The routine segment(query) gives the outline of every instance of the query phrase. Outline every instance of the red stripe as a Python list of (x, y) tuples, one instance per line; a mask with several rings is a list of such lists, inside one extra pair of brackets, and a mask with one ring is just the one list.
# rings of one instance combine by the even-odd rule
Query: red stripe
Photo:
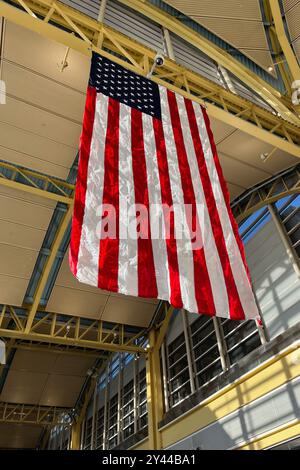
[[(146, 163), (143, 139), (142, 113), (132, 107), (131, 112), (131, 128), (132, 162), (133, 175), (135, 195), (135, 203), (144, 205), (147, 209), (147, 214), (149, 214), (149, 199), (147, 183), (147, 174)], [(138, 250), (138, 295), (142, 297), (157, 298), (158, 292), (157, 288), (155, 270), (152, 247), (149, 216), (148, 218), (148, 234), (147, 238), (138, 238), (137, 242)]]
[(244, 246), (238, 232), (238, 226), (234, 217), (231, 210), (230, 203), (230, 196), (219, 160), (217, 151), (213, 136), (210, 125), (210, 122), (205, 108), (201, 107), (211, 147), (216, 168), (218, 175), (224, 198), (226, 205), (232, 228), (234, 234), (236, 239), (246, 271), (250, 282), (250, 276), (247, 264), (245, 255)]
[(99, 261), (98, 287), (111, 291), (118, 292), (118, 268), (119, 246), (119, 119), (120, 103), (109, 97), (108, 106), (107, 131), (106, 135), (104, 159), (104, 175), (103, 198), (103, 204), (112, 204), (115, 210), (116, 220), (116, 238), (103, 238), (100, 240)]
[(220, 219), (207, 167), (204, 155), (196, 118), (192, 102), (185, 98), (185, 104), (186, 108), (193, 141), (198, 164), (199, 172), (209, 213), (214, 237), (222, 267), (227, 290), (230, 313), (230, 317), (237, 320), (246, 318), (245, 316), (233, 275), (227, 250), (224, 238)]
[[(177, 154), (184, 200), (185, 204), (191, 205), (193, 209), (192, 222), (188, 220), (190, 232), (198, 226), (199, 222), (196, 210), (196, 200), (193, 187), (191, 174), (188, 159), (186, 152), (177, 103), (175, 93), (167, 91), (172, 126)], [(203, 248), (193, 249), (195, 293), (199, 313), (203, 313), (211, 315), (215, 315), (215, 308), (210, 280), (209, 277)]]
[[(153, 123), (156, 145), (156, 151), (160, 182), (162, 204), (170, 208), (173, 206), (172, 194), (171, 190), (167, 156), (162, 123), (160, 119), (153, 118)], [(182, 308), (183, 304), (181, 296), (177, 251), (177, 246), (174, 231), (174, 213), (171, 217), (165, 220), (166, 231), (168, 232), (167, 227), (169, 227), (169, 235), (166, 239), (168, 262), (170, 281), (170, 303), (177, 308)]]
[(92, 87), (88, 87), (87, 92), (83, 123), (80, 141), (79, 154), (79, 161), (76, 186), (73, 218), (72, 223), (72, 228), (69, 255), (69, 261), (71, 270), (76, 277), (77, 272), (78, 256), (82, 229), (82, 225), (84, 216), (88, 166), (89, 160), (95, 113), (96, 97), (96, 89)]

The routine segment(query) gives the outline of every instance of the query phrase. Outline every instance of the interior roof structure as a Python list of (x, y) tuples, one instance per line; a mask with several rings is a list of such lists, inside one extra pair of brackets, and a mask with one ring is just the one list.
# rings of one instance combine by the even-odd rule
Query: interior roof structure
[[(0, 19), (1, 79), (6, 83), (6, 105), (0, 107), (0, 162), (39, 173), (61, 181), (67, 181), (76, 162), (90, 61), (88, 56), (3, 17)], [(25, 308), (33, 301), (43, 267), (52, 249), (44, 244), (46, 237), (51, 235), (53, 241), (58, 229), (55, 220), (63, 210), (57, 201), (5, 185), (0, 184), (0, 305), (10, 305), (16, 308)], [(73, 409), (86, 382), (86, 372), (95, 364), (95, 358), (51, 348), (37, 351), (16, 346), (15, 339), (8, 343), (10, 353), (8, 363), (0, 368), (0, 402), (59, 407)], [(68, 233), (63, 250), (59, 249), (56, 256), (57, 268), (49, 275), (47, 296), (43, 296), (42, 311), (58, 314), (123, 324), (142, 329), (149, 326), (157, 309), (157, 301), (110, 293), (79, 283), (71, 274), (68, 263)], [(236, 48), (266, 70), (273, 60), (260, 2), (235, 1), (225, 2), (206, 2), (168, 0), (168, 4), (191, 18)], [(264, 159), (260, 156), (272, 153), (275, 146), (211, 116), (211, 124), (221, 163), (232, 199), (236, 198), (246, 190), (298, 162), (298, 157), (278, 148), (271, 158)], [(7, 447), (7, 442), (13, 442), (14, 447), (35, 447), (41, 436), (42, 426), (0, 423), (0, 447)], [(293, 20), (295, 11), (300, 8), (300, 2), (284, 0), (283, 5), (292, 46), (300, 59), (300, 25)], [(67, 52), (67, 67), (61, 67)], [(276, 78), (276, 70), (270, 74)], [(64, 2), (74, 6), (75, 2)]]

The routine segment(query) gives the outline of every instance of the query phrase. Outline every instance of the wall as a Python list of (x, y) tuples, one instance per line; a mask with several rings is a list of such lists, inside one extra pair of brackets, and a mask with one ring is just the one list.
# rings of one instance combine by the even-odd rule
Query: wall
[(245, 245), (246, 256), (253, 284), (268, 333), (271, 339), (289, 328), (300, 321), (300, 298), (299, 294), (300, 286), (300, 282), (295, 273), (286, 252), (283, 244), (272, 220), (269, 220)]

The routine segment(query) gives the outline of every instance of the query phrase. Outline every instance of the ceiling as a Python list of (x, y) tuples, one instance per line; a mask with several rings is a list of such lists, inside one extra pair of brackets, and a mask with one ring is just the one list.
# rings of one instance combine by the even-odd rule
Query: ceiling
[(283, 0), (283, 7), (287, 24), (287, 28), (294, 51), (297, 56), (299, 63), (300, 61), (300, 20), (299, 22), (300, 14), (300, 0)]
[(205, 27), (227, 42), (241, 51), (255, 62), (266, 70), (272, 61), (262, 17), (259, 0), (216, 0), (212, 1), (208, 0), (191, 0), (187, 1), (181, 0), (164, 0), (169, 4)]
[[(66, 47), (9, 22), (1, 22), (0, 27), (2, 39), (0, 78), (5, 81), (7, 89), (7, 105), (0, 107), (0, 159), (60, 178), (66, 179), (77, 152), (89, 70), (89, 58), (70, 49), (67, 60), (68, 66), (61, 73), (60, 65), (66, 53)], [(55, 207), (55, 203), (15, 189), (4, 188), (0, 185), (0, 302), (21, 307), (40, 250)], [(14, 354), (0, 396), (0, 400), (8, 402), (73, 407), (86, 377), (87, 370), (93, 365), (93, 358), (47, 351), (29, 351), (17, 349)], [(142, 299), (110, 293), (79, 283), (71, 274), (66, 253), (46, 308), (48, 311), (145, 327), (151, 322), (157, 304), (155, 300)], [(263, 163), (260, 154), (273, 150), (270, 146), (220, 121), (212, 120), (211, 124), (224, 173), (232, 199), (246, 189), (296, 163), (296, 158), (277, 150), (274, 156)], [(168, 2), (188, 14), (242, 50), (260, 64), (269, 65), (269, 54), (257, 3), (244, 0), (225, 2), (193, 1), (187, 2), (172, 0)], [(0, 423), (0, 447), (34, 447), (42, 432), (42, 427)], [(236, 34), (238, 25), (243, 34)]]

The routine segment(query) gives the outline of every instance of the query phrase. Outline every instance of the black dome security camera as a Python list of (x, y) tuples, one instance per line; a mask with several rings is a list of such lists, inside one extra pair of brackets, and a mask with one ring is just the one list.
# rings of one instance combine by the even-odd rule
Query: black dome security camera
[(155, 62), (156, 66), (162, 66), (164, 63), (164, 57), (161, 53), (157, 53), (157, 55), (155, 57)]

